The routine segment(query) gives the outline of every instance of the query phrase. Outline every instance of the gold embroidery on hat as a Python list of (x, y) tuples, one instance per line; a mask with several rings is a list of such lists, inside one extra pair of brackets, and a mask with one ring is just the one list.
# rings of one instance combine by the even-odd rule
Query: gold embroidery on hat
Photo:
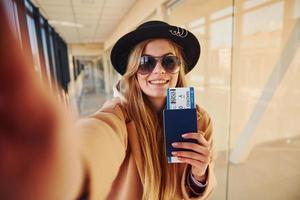
[(182, 28), (178, 27), (177, 26), (177, 30), (169, 30), (172, 35), (177, 36), (183, 38), (184, 38), (188, 35), (188, 31)]

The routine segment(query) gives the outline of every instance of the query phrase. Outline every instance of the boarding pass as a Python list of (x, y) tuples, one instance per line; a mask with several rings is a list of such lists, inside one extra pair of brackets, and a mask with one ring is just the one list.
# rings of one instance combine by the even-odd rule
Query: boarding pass
[(177, 88), (168, 88), (167, 91), (167, 108), (168, 110), (177, 109), (191, 109), (195, 108), (194, 89), (193, 87), (181, 87)]

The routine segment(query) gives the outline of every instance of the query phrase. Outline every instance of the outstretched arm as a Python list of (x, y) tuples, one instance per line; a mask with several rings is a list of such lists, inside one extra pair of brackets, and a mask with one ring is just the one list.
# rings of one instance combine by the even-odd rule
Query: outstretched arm
[(74, 199), (80, 191), (82, 180), (83, 172), (79, 155), (77, 148), (73, 148), (77, 145), (76, 137), (72, 132), (72, 126), (69, 126), (68, 116), (61, 110), (66, 110), (57, 101), (56, 99), (50, 96), (46, 88), (41, 86), (42, 83), (24, 55), (14, 35), (11, 30), (7, 19), (5, 15), (3, 4), (0, 4), (0, 115), (0, 199), (27, 199), (38, 200), (43, 199), (48, 200), (59, 199), (63, 200)]
[(100, 111), (89, 118), (80, 120), (76, 126), (67, 110), (41, 81), (24, 55), (10, 28), (4, 12), (3, 6), (0, 2), (0, 28), (1, 32), (0, 39), (0, 199), (16, 200), (20, 199), (41, 200), (75, 200), (85, 192), (89, 192), (89, 199), (102, 199), (106, 197), (124, 159), (127, 147), (127, 131), (123, 112), (116, 102), (111, 101), (111, 105), (107, 104)]

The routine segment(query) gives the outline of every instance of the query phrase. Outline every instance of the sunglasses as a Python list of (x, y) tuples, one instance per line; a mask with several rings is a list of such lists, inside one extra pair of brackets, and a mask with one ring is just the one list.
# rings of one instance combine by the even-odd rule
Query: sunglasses
[(176, 56), (172, 55), (168, 55), (157, 57), (152, 56), (148, 55), (142, 55), (140, 59), (140, 65), (139, 63), (138, 73), (144, 75), (152, 73), (152, 72), (156, 66), (157, 62), (160, 62), (161, 65), (167, 73), (176, 73), (179, 71), (180, 65), (181, 64), (179, 58)]

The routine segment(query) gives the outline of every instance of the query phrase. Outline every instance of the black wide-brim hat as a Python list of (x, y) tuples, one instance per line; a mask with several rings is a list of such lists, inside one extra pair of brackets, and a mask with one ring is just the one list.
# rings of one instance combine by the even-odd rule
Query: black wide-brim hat
[(119, 74), (124, 75), (127, 67), (129, 55), (133, 48), (139, 43), (143, 41), (148, 39), (163, 38), (168, 39), (180, 46), (183, 53), (183, 58), (185, 62), (185, 73), (190, 72), (195, 66), (200, 56), (200, 44), (197, 38), (192, 33), (185, 29), (175, 26), (170, 25), (167, 23), (160, 21), (148, 21), (138, 26), (135, 30), (128, 33), (121, 37), (115, 44), (112, 49), (111, 54), (111, 60), (112, 64), (115, 69)]

